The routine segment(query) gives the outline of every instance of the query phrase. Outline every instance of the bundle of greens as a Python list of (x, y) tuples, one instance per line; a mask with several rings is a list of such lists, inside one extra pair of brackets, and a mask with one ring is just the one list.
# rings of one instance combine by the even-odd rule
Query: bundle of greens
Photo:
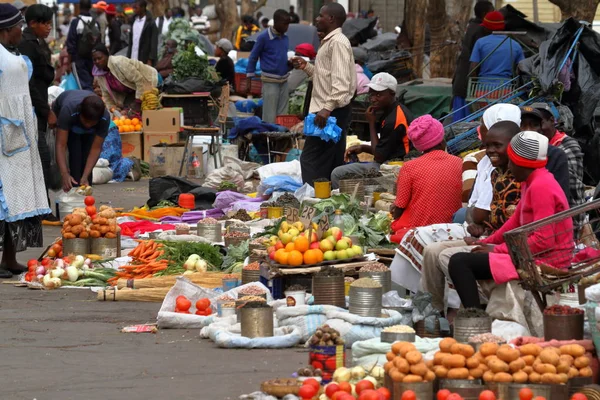
[(196, 54), (194, 44), (190, 44), (188, 47), (181, 50), (174, 56), (172, 61), (173, 67), (173, 77), (176, 81), (191, 77), (196, 77), (208, 81), (212, 80), (207, 56), (200, 56)]
[(196, 254), (208, 263), (207, 271), (219, 271), (223, 262), (223, 258), (217, 247), (210, 244), (191, 242), (178, 242), (167, 241), (161, 242), (164, 246), (164, 254), (158, 258), (169, 260), (169, 264), (168, 268), (153, 275), (158, 276), (181, 274), (186, 271), (184, 265), (191, 254)]
[(231, 244), (227, 249), (227, 255), (223, 258), (223, 262), (221, 266), (221, 270), (226, 273), (241, 273), (243, 265), (243, 262), (249, 254), (249, 240), (241, 242), (238, 246)]

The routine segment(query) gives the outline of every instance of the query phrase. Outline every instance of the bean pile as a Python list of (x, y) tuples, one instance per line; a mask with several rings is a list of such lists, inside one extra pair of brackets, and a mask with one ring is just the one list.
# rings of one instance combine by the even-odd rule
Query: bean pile
[(263, 297), (251, 295), (247, 295), (249, 296), (244, 296), (239, 299), (238, 301), (249, 302), (262, 302), (266, 303), (266, 299)]
[(415, 331), (412, 327), (405, 325), (396, 325), (394, 326), (390, 326), (383, 329), (383, 332), (396, 333), (415, 333)]
[(253, 220), (252, 219), (248, 213), (247, 214), (246, 210), (240, 209), (230, 218), (235, 219), (245, 222), (249, 221)]
[(209, 217), (198, 221), (198, 224), (215, 224), (219, 223), (218, 220), (217, 220), (213, 218)]
[(261, 207), (281, 207), (300, 208), (300, 203), (298, 199), (294, 195), (290, 193), (285, 193), (276, 200), (269, 202), (262, 203)]
[(248, 302), (242, 305), (240, 308), (270, 308), (270, 307), (266, 302), (250, 301), (252, 302)]
[(369, 278), (361, 278), (351, 283), (352, 288), (353, 287), (362, 288), (382, 288), (381, 284)]
[(468, 308), (466, 309), (462, 309), (458, 311), (457, 316), (457, 317), (462, 318), (481, 318), (488, 317), (488, 315), (484, 310), (476, 308)]
[(255, 286), (249, 286), (240, 290), (239, 293), (241, 295), (248, 295), (252, 296), (259, 295), (263, 295), (266, 293), (265, 290)]
[(251, 271), (255, 271), (260, 270), (260, 264), (257, 262), (253, 262), (243, 267), (243, 270)]
[(316, 274), (316, 275), (321, 276), (329, 276), (327, 277), (334, 276), (343, 276), (344, 272), (340, 269), (335, 268), (331, 266), (323, 266)]
[(377, 262), (375, 262), (367, 264), (360, 269), (359, 272), (382, 272), (389, 271), (389, 268), (385, 265), (381, 263)]
[(505, 342), (505, 339), (501, 337), (494, 335), (490, 333), (482, 333), (484, 334), (480, 334), (472, 336), (467, 340), (471, 343), (498, 343)]
[(235, 279), (239, 279), (239, 276), (236, 274), (227, 274), (222, 277), (223, 280)]
[(232, 231), (234, 232), (229, 232), (223, 235), (224, 238), (243, 238), (247, 239), (251, 236), (247, 233), (243, 233), (238, 231)]

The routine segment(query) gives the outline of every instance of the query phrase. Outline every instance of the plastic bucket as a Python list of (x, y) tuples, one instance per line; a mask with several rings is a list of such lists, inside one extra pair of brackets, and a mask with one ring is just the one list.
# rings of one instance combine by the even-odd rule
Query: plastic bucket
[(303, 291), (285, 291), (284, 293), (286, 298), (287, 306), (290, 307), (296, 306), (305, 305), (305, 299), (306, 291), (302, 290)]
[(178, 200), (178, 204), (180, 207), (192, 210), (196, 209), (195, 208), (195, 197), (193, 194), (187, 193), (182, 193), (181, 195), (180, 193)]
[(373, 192), (373, 203), (375, 203), (380, 200), (381, 192)]
[(270, 219), (281, 218), (283, 215), (283, 207), (268, 207), (268, 218)]
[(331, 195), (331, 183), (332, 182), (329, 181), (325, 182), (314, 182), (315, 196), (316, 198), (325, 199), (330, 197)]
[(222, 288), (224, 292), (234, 289), (239, 285), (239, 280), (237, 279), (222, 279)]

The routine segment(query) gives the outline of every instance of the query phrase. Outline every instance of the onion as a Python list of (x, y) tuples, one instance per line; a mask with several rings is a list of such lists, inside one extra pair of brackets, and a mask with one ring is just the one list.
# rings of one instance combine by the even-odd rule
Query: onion
[(84, 265), (88, 266), (88, 267), (92, 265), (92, 263), (91, 259), (87, 258), (86, 260), (85, 258)]
[(64, 263), (63, 259), (59, 259), (55, 261), (55, 267), (58, 268), (62, 268), (60, 269), (64, 268), (65, 263)]
[(41, 276), (45, 275), (46, 271), (45, 267), (43, 266), (38, 266), (36, 269), (36, 275), (43, 275)]

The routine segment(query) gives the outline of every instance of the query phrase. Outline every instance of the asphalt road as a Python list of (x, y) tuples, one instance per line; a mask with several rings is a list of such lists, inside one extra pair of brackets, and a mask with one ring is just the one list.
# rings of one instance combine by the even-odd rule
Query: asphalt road
[[(61, 289), (53, 291), (36, 291), (0, 283), (0, 400), (92, 400), (185, 399), (204, 400), (237, 399), (240, 395), (258, 391), (263, 380), (288, 376), (307, 362), (308, 354), (303, 348), (279, 350), (238, 350), (220, 349), (208, 340), (200, 339), (198, 330), (162, 330), (155, 334), (124, 334), (119, 329), (129, 325), (154, 322), (161, 303), (123, 302), (99, 302), (91, 291), (83, 289)], [(105, 185), (94, 188), (97, 202), (110, 202), (114, 207), (142, 206), (147, 198), (147, 181)], [(30, 249), (18, 255), (21, 262), (38, 257), (43, 249)], [(46, 244), (59, 234), (58, 228), (44, 227)]]

